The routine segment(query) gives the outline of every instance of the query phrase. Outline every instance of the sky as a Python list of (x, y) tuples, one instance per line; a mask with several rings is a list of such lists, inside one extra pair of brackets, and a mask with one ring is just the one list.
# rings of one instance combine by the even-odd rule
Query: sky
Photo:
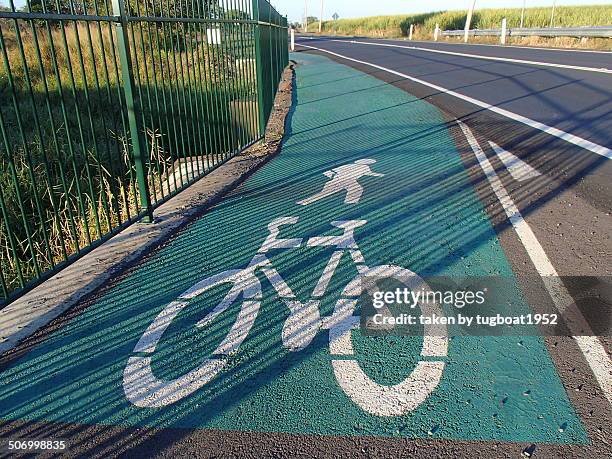
[[(404, 0), (324, 0), (324, 19), (330, 19), (335, 12), (342, 18), (350, 18), (381, 15), (420, 13), (445, 10), (467, 9), (472, 0), (430, 0), (424, 1)], [(306, 1), (308, 5), (308, 16), (320, 17), (320, 0), (272, 0), (273, 4), (281, 14), (287, 14), (290, 22), (301, 22), (304, 14), (304, 6)], [(476, 0), (476, 8), (520, 8), (524, 0)], [(578, 5), (611, 4), (612, 0), (557, 0), (557, 5)], [(527, 7), (534, 6), (552, 6), (553, 0), (526, 0)]]

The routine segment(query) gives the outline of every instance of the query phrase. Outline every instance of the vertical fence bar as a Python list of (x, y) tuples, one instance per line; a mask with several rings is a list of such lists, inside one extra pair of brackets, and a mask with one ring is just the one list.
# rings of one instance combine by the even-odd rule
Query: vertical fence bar
[(134, 158), (134, 162), (138, 183), (141, 211), (144, 215), (143, 222), (150, 223), (153, 219), (151, 200), (144, 157), (140, 140), (140, 131), (136, 114), (134, 95), (134, 84), (128, 33), (128, 18), (126, 13), (124, 0), (112, 0), (113, 14), (119, 17), (119, 21), (115, 23), (117, 35), (117, 44), (121, 66), (124, 92), (128, 115), (128, 120)]
[[(289, 46), (288, 48), (289, 40), (288, 33), (287, 33), (289, 29), (288, 25), (288, 19), (286, 16), (284, 19), (285, 32), (287, 36), (287, 46), (284, 46), (284, 52), (283, 54), (285, 59), (283, 67), (283, 71), (285, 68), (289, 63)], [(292, 33), (292, 37), (294, 37), (294, 31), (295, 30), (291, 29)]]
[[(1, 11), (0, 44), (0, 74), (15, 97), (0, 110), (0, 151), (7, 181), (0, 188), (0, 239), (3, 243), (0, 262), (0, 309), (138, 219), (151, 223), (153, 208), (256, 140), (264, 136), (283, 72), (289, 61), (288, 21), (266, 0), (220, 0), (213, 2), (155, 0), (141, 4), (120, 0), (94, 0), (87, 2), (52, 0), (41, 4), (42, 14), (33, 15), (29, 5), (20, 13), (10, 0), (10, 11)], [(49, 63), (43, 53), (50, 53)]]
[[(275, 29), (272, 25), (272, 7), (270, 3), (266, 1), (267, 5), (267, 16), (266, 20), (267, 24), (266, 28), (268, 33), (268, 39), (267, 43), (268, 47), (269, 68), (270, 72), (269, 85), (271, 97), (273, 98), (275, 91), (274, 82), (276, 78), (275, 63), (275, 50), (274, 43)], [(266, 107), (266, 120), (269, 115), (268, 107)], [(267, 99), (266, 102), (270, 102)]]
[(257, 85), (258, 101), (259, 123), (260, 136), (265, 136), (266, 124), (265, 104), (264, 89), (265, 85), (263, 71), (264, 62), (262, 44), (262, 26), (260, 22), (259, 0), (253, 0), (252, 7), (253, 20), (256, 21), (255, 27), (255, 41), (256, 63)]

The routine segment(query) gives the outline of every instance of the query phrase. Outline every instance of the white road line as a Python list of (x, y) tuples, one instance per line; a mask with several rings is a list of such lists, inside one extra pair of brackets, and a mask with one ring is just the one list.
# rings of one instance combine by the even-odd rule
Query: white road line
[[(591, 49), (567, 48), (540, 47), (532, 46), (524, 46), (508, 44), (504, 45), (499, 44), (477, 43), (438, 42), (438, 45), (453, 46), (467, 46), (476, 48), (479, 47), (489, 47), (511, 49), (541, 50), (545, 51), (562, 52), (587, 53), (596, 54), (603, 54), (612, 55), (612, 51), (606, 51)], [(409, 41), (406, 39), (385, 39), (383, 40), (413, 43), (434, 44), (430, 41), (416, 40)], [(299, 36), (299, 38), (310, 39), (331, 39), (333, 38), (324, 36), (318, 37), (311, 37)], [(342, 36), (346, 41), (360, 37), (348, 36)]]
[(369, 66), (407, 79), (460, 99), (518, 122), (530, 127), (561, 139), (609, 159), (612, 159), (612, 150), (606, 147), (548, 125), (477, 99), (471, 97), (442, 87), (397, 71), (364, 61), (356, 59), (330, 51), (312, 46), (299, 44), (299, 46), (312, 49), (332, 55), (354, 62)]
[(581, 66), (577, 66), (566, 64), (560, 64), (544, 62), (492, 56), (485, 56), (476, 54), (464, 53), (412, 46), (404, 45), (397, 45), (385, 43), (379, 43), (365, 42), (353, 40), (334, 40), (333, 41), (356, 44), (397, 48), (410, 49), (427, 52), (479, 59), (522, 64), (569, 69), (573, 70), (586, 71), (601, 73), (612, 74), (612, 69)]
[(502, 148), (493, 142), (489, 141), (490, 146), (494, 150), (496, 154), (504, 164), (514, 179), (515, 180), (521, 182), (541, 176), (541, 173), (526, 163), (516, 156)]
[[(568, 48), (563, 48), (541, 47), (531, 46), (509, 45), (478, 43), (462, 43), (444, 42), (439, 44), (454, 46), (458, 45), (460, 46), (483, 47), (481, 46), (489, 47), (508, 48), (513, 49), (515, 48), (520, 49), (537, 50), (552, 51), (569, 52), (582, 53), (605, 54), (612, 54), (612, 52), (608, 51), (586, 49)], [(425, 41), (412, 41), (418, 43), (432, 43)]]
[(605, 349), (598, 338), (594, 336), (593, 331), (576, 305), (532, 230), (509, 195), (470, 129), (460, 121), (456, 121), (460, 126), (492, 188), (540, 276), (556, 307), (562, 315), (574, 337), (603, 392), (608, 401), (612, 404), (612, 363)]

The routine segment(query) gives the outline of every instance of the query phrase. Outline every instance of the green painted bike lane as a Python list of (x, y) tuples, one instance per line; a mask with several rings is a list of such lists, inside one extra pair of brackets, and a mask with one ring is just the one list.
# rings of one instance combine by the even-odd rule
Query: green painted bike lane
[[(513, 276), (493, 228), (476, 195), (440, 112), (434, 107), (372, 77), (319, 56), (299, 54), (297, 71), (297, 100), (282, 153), (117, 284), (92, 305), (0, 374), (0, 419), (49, 421), (88, 424), (216, 429), (334, 435), (363, 435), (472, 440), (499, 440), (523, 442), (587, 443), (587, 435), (568, 399), (541, 337), (456, 337), (449, 340), (446, 364), (439, 385), (419, 406), (399, 416), (370, 415), (342, 390), (333, 372), (327, 330), (321, 330), (306, 348), (296, 352), (283, 347), (282, 332), (289, 311), (266, 278), (259, 273), (263, 294), (259, 313), (246, 340), (230, 357), (226, 367), (204, 386), (161, 408), (137, 407), (127, 399), (123, 381), (125, 368), (137, 342), (160, 313), (182, 293), (201, 280), (226, 270), (246, 267), (269, 234), (268, 224), (279, 217), (294, 217), (295, 224), (283, 226), (279, 237), (297, 239), (341, 234), (330, 222), (341, 220), (364, 220), (368, 223), (355, 230), (355, 238), (368, 266), (398, 265), (424, 276)], [(213, 354), (234, 323), (244, 302), (237, 301), (204, 328), (196, 326), (228, 292), (230, 285), (222, 285), (191, 300), (168, 325), (151, 357), (151, 370), (157, 379), (169, 382), (193, 370)], [(421, 358), (422, 337), (365, 337), (355, 330), (351, 331), (356, 358), (367, 376), (378, 384), (394, 386), (410, 375)], [(268, 252), (269, 259), (300, 301), (307, 303), (334, 249), (302, 245), (293, 249)], [(372, 171), (385, 177), (362, 176), (363, 193), (357, 203), (345, 203), (345, 193), (336, 193), (303, 206), (298, 203), (319, 193), (330, 179), (328, 171), (367, 158)], [(343, 256), (320, 306), (322, 316), (330, 316), (343, 288), (358, 273), (349, 256)], [(519, 309), (527, 309), (518, 287), (508, 294)]]

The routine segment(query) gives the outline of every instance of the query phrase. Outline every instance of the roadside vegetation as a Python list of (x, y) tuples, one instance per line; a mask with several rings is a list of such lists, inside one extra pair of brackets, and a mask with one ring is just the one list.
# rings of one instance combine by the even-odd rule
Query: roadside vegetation
[[(414, 39), (427, 40), (432, 38), (433, 31), (437, 23), (442, 30), (460, 30), (464, 28), (467, 12), (463, 11), (444, 11), (411, 15), (381, 16), (352, 19), (341, 19), (337, 21), (324, 21), (323, 26), (323, 33), (336, 33), (340, 35), (349, 35), (366, 36), (382, 38), (393, 38), (408, 37), (411, 23), (415, 26)], [(560, 27), (583, 26), (599, 26), (612, 24), (612, 5), (595, 5), (591, 6), (573, 6), (557, 7), (555, 13), (554, 26)], [(520, 27), (521, 9), (483, 9), (474, 11), (472, 23), (472, 28), (485, 29), (500, 28), (502, 19), (507, 18), (509, 28)], [(527, 8), (525, 12), (524, 27), (550, 27), (551, 8)], [(518, 41), (533, 44), (541, 44), (550, 43), (556, 46), (586, 45), (575, 39), (545, 39), (537, 37), (529, 37)], [(608, 39), (594, 40), (590, 39), (587, 44), (591, 46), (611, 46)], [(314, 27), (309, 31), (315, 31)]]
[[(94, 242), (138, 214), (139, 200), (115, 30), (107, 23), (64, 22), (65, 28), (55, 21), (18, 21), (0, 19), (0, 302), (6, 294)], [(206, 30), (187, 24), (159, 25), (135, 24), (129, 32), (139, 119), (149, 167), (149, 182), (154, 201), (183, 185), (173, 181), (173, 168), (179, 158), (205, 158), (209, 165), (248, 140), (248, 132), (236, 132), (237, 117), (256, 118), (252, 102), (256, 97), (252, 36), (228, 24), (220, 33), (237, 41), (235, 46), (211, 46), (207, 44)], [(189, 179), (201, 173), (197, 168), (189, 170)]]

